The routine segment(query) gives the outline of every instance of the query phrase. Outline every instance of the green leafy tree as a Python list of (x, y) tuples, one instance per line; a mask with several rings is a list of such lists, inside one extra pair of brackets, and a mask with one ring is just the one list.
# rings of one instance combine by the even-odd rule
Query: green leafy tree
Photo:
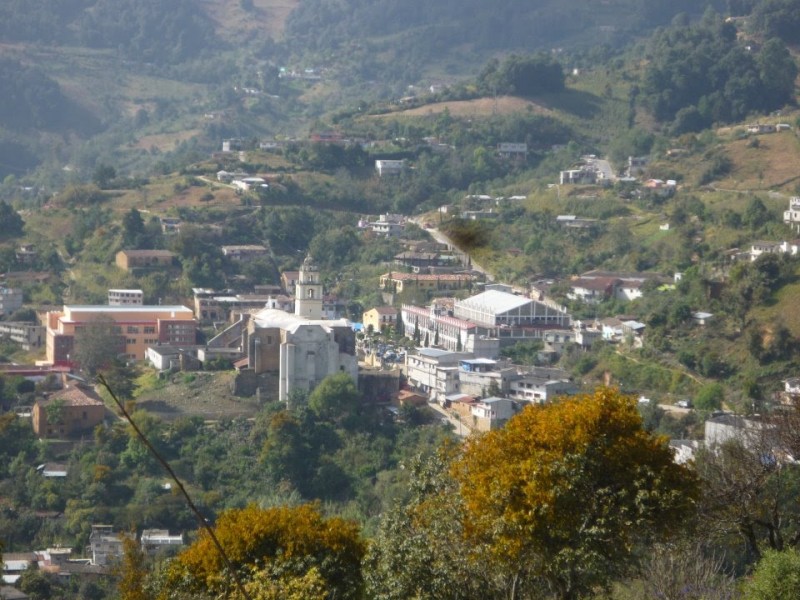
[(722, 407), (722, 403), (724, 399), (724, 389), (720, 383), (711, 383), (702, 387), (695, 397), (694, 402), (695, 406), (700, 410), (709, 412), (714, 410), (718, 410)]
[(768, 550), (758, 563), (752, 577), (744, 584), (744, 600), (793, 600), (800, 597), (800, 552), (796, 549), (789, 549), (782, 551)]
[(501, 349), (501, 356), (511, 359), (514, 364), (523, 365), (535, 365), (538, 361), (538, 356), (544, 346), (542, 340), (531, 340), (518, 342), (512, 346)]
[(637, 564), (634, 549), (638, 542), (660, 538), (678, 527), (692, 512), (698, 484), (690, 469), (675, 464), (665, 440), (644, 431), (635, 400), (610, 389), (598, 389), (594, 394), (567, 398), (552, 404), (526, 407), (499, 430), (468, 440), (463, 456), (453, 469), (464, 501), (467, 534), (477, 554), (491, 558), (493, 568), (509, 581), (517, 582), (515, 598), (545, 586), (555, 598), (572, 599), (583, 597), (629, 571)]
[(267, 467), (275, 480), (286, 480), (303, 492), (308, 485), (308, 481), (312, 476), (311, 470), (312, 464), (311, 458), (312, 450), (305, 435), (305, 431), (301, 419), (287, 410), (278, 412), (270, 416), (266, 429), (266, 438), (263, 445), (261, 456), (262, 463)]
[(757, 229), (767, 222), (770, 217), (768, 210), (762, 201), (757, 197), (753, 197), (746, 208), (743, 217), (743, 222), (752, 229)]
[(71, 359), (92, 378), (97, 372), (108, 367), (113, 363), (124, 348), (124, 342), (118, 327), (110, 317), (100, 316), (91, 321), (88, 321), (75, 331), (74, 346)]
[(410, 497), (407, 501), (399, 502), (383, 515), (378, 531), (369, 547), (364, 563), (364, 575), (368, 597), (378, 600), (404, 600), (410, 598), (426, 598), (432, 600), (463, 600), (492, 597), (490, 566), (484, 561), (472, 561), (470, 545), (464, 536), (463, 506), (456, 483), (448, 472), (454, 449), (444, 448), (432, 456), (415, 456), (406, 467), (410, 472), (409, 489)]
[(102, 163), (96, 167), (92, 177), (92, 182), (97, 185), (101, 189), (107, 189), (110, 183), (116, 178), (117, 174), (113, 166)]
[(45, 413), (48, 424), (55, 426), (62, 423), (65, 403), (63, 399), (56, 399), (58, 400), (53, 400), (47, 403), (45, 407)]
[(145, 580), (148, 573), (145, 554), (136, 540), (135, 532), (130, 536), (123, 536), (122, 540), (123, 554), (122, 561), (113, 569), (117, 580), (117, 588), (120, 600), (151, 600), (150, 596), (144, 589)]
[(756, 4), (751, 16), (751, 26), (768, 37), (775, 36), (786, 42), (795, 43), (800, 41), (800, 0), (765, 0)]
[[(798, 72), (797, 64), (784, 43), (778, 39), (773, 38), (766, 42), (759, 53), (757, 61), (759, 66), (761, 80), (763, 87), (763, 93), (774, 99), (776, 103), (791, 103), (795, 96), (795, 82)], [(800, 9), (800, 2), (795, 2), (798, 11)], [(800, 20), (795, 17), (799, 26)]]
[(14, 237), (23, 235), (24, 221), (16, 210), (4, 201), (0, 200), (0, 237)]
[(19, 589), (28, 595), (31, 600), (49, 600), (55, 597), (60, 597), (64, 591), (52, 575), (44, 572), (35, 567), (28, 567), (22, 574), (17, 582)]
[(344, 372), (340, 372), (328, 376), (311, 392), (308, 402), (309, 409), (321, 419), (340, 422), (352, 415), (359, 409), (360, 395), (354, 381), (350, 375)]
[(140, 213), (137, 209), (131, 208), (123, 218), (123, 246), (128, 249), (135, 249), (139, 247), (139, 244), (145, 232), (145, 225)]

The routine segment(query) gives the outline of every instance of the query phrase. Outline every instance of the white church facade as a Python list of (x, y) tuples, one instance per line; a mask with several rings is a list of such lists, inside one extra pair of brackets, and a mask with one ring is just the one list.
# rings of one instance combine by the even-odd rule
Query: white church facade
[(355, 332), (347, 319), (323, 320), (323, 289), (318, 268), (308, 256), (301, 267), (295, 295), (295, 314), (274, 308), (266, 308), (253, 315), (247, 326), (247, 346), (248, 366), (256, 375), (269, 374), (278, 375), (278, 399), (285, 402), (294, 389), (309, 392), (327, 376), (342, 371), (348, 373), (356, 382), (358, 377), (358, 364), (355, 345)]

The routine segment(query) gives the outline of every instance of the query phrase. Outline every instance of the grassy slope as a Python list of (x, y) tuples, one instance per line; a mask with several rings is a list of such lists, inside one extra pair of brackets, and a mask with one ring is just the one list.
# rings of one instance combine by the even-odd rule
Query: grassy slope
[(242, 9), (239, 2), (233, 2), (229, 0), (202, 0), (203, 8), (208, 16), (217, 24), (217, 32), (223, 39), (235, 39), (244, 35), (255, 33), (261, 35), (266, 34), (276, 39), (280, 39), (283, 35), (286, 18), (299, 2), (299, 0), (253, 0), (254, 10), (250, 13)]

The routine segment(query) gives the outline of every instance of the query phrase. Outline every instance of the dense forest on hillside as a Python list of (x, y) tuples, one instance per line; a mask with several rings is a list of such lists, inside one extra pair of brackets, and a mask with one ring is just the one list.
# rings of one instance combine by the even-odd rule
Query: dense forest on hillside
[(550, 0), (499, 0), (489, 5), (479, 0), (454, 0), (431, 3), (419, 0), (405, 2), (349, 0), (343, 3), (330, 0), (308, 0), (300, 3), (288, 22), (288, 31), (293, 43), (305, 45), (315, 50), (349, 43), (367, 38), (403, 34), (410, 47), (419, 43), (435, 44), (455, 49), (465, 42), (480, 50), (497, 50), (546, 48), (549, 44), (581, 34), (586, 37), (586, 45), (593, 44), (587, 32), (602, 25), (618, 28), (651, 27), (665, 24), (678, 12), (697, 13), (705, 8), (705, 4), (684, 0), (673, 2), (662, 0), (618, 0), (603, 3), (602, 7), (587, 2), (561, 2)]
[(676, 134), (704, 129), (714, 123), (724, 123), (741, 120), (754, 111), (771, 111), (794, 101), (794, 92), (797, 67), (783, 42), (777, 38), (770, 38), (756, 50), (754, 41), (748, 45), (737, 40), (736, 27), (717, 16), (707, 18), (695, 25), (684, 22), (657, 32), (650, 44), (649, 51), (652, 58), (646, 70), (642, 87), (644, 99), (656, 118), (663, 121), (675, 120), (673, 127)]
[(67, 98), (56, 81), (49, 77), (39, 67), (22, 65), (19, 61), (0, 57), (0, 86), (4, 91), (0, 101), (0, 127), (21, 131), (36, 129), (41, 130), (72, 130), (91, 132), (97, 129), (99, 124), (96, 118)]
[[(130, 545), (121, 569), (103, 580), (70, 580), (31, 570), (16, 584), (35, 599), (241, 599), (201, 525), (212, 522), (252, 597), (267, 600), (381, 599), (552, 600), (703, 597), (707, 600), (759, 600), (781, 596), (751, 592), (774, 557), (800, 562), (800, 471), (782, 453), (732, 442), (718, 453), (700, 450), (705, 421), (722, 410), (765, 417), (790, 456), (800, 456), (800, 401), (780, 403), (785, 383), (798, 376), (800, 259), (788, 251), (796, 234), (782, 219), (790, 197), (800, 193), (800, 120), (793, 24), (797, 0), (657, 1), (301, 0), (282, 37), (250, 32), (241, 46), (220, 34), (220, 5), (266, 19), (265, 2), (198, 0), (8, 0), (0, 12), (0, 86), (0, 272), (23, 291), (25, 306), (2, 319), (31, 322), (45, 305), (106, 303), (109, 289), (141, 289), (145, 304), (190, 304), (197, 286), (244, 296), (313, 255), (326, 291), (353, 322), (374, 306), (428, 305), (443, 290), (380, 288), (381, 274), (404, 271), (402, 252), (426, 253), (435, 228), (456, 242), (467, 269), (481, 265), (500, 282), (547, 296), (585, 324), (608, 326), (587, 344), (530, 339), (499, 351), (522, 368), (558, 366), (581, 392), (577, 399), (523, 407), (507, 424), (464, 442), (431, 405), (385, 407), (363, 397), (342, 372), (280, 403), (267, 392), (234, 397), (232, 363), (226, 356), (171, 373), (115, 360), (102, 344), (90, 372), (104, 367), (141, 429), (186, 485), (202, 512), (200, 526), (130, 425), (116, 416), (78, 441), (37, 440), (22, 413), (55, 387), (53, 378), (35, 382), (0, 375), (0, 551), (11, 554), (60, 544), (84, 551), (92, 523), (109, 523), (119, 531), (151, 527), (186, 533), (187, 551), (176, 561), (148, 560)], [(634, 299), (609, 292), (593, 304), (571, 294), (573, 281), (590, 270), (651, 276)], [(359, 349), (437, 347), (439, 334), (404, 340), (400, 327), (357, 334)], [(122, 249), (166, 249), (176, 254), (168, 268), (125, 271), (114, 264)], [(381, 212), (410, 216), (398, 237), (378, 235), (369, 225)], [(692, 442), (696, 461), (680, 467), (667, 447), (666, 438)], [(265, 245), (260, 258), (241, 263), (223, 253), (223, 245)], [(0, 357), (25, 364), (42, 357), (2, 338)], [(237, 191), (224, 174), (263, 176), (264, 187)], [(561, 173), (589, 173), (607, 157), (611, 171), (575, 184)], [(402, 172), (380, 176), (376, 159), (404, 160)], [(227, 325), (202, 323), (197, 340), (205, 344)], [(66, 477), (45, 478), (38, 465), (63, 464)], [(88, 365), (83, 330), (71, 357)], [(447, 293), (466, 298), (483, 283)], [(501, 151), (504, 144), (526, 146), (513, 154)], [(631, 156), (641, 167), (624, 177)], [(613, 334), (614, 319), (631, 330)], [(479, 396), (504, 393), (497, 384)], [(218, 151), (228, 138), (236, 151)]]
[(39, 1), (28, 2), (12, 0), (0, 6), (0, 35), (3, 39), (26, 42), (74, 45), (111, 49), (119, 53), (119, 57), (138, 62), (175, 63), (184, 61), (219, 44), (210, 21), (192, 0), (59, 0), (55, 2)]

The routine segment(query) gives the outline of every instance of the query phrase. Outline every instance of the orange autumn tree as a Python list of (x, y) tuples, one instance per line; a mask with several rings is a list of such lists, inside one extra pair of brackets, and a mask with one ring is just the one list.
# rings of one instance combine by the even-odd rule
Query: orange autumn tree
[(668, 533), (692, 514), (698, 486), (694, 475), (688, 468), (675, 464), (665, 439), (645, 432), (634, 399), (620, 394), (617, 390), (602, 388), (593, 394), (570, 397), (551, 404), (526, 407), (501, 429), (469, 440), (461, 458), (454, 463), (453, 472), (464, 500), (466, 536), (475, 544), (475, 555), (493, 563), (509, 582), (510, 598), (527, 596), (532, 590), (549, 590), (549, 595), (567, 600), (590, 596), (633, 567), (635, 546)]
[[(325, 518), (314, 504), (263, 509), (253, 505), (240, 509), (229, 510), (221, 515), (213, 529), (233, 566), (239, 572), (253, 598), (272, 597), (264, 591), (270, 588), (296, 588), (304, 585), (308, 590), (324, 588), (329, 596), (344, 599), (359, 598), (362, 587), (360, 565), (365, 549), (357, 525), (339, 518)], [(158, 598), (187, 597), (214, 597), (237, 598), (232, 579), (226, 571), (222, 560), (209, 536), (202, 531), (198, 539), (172, 561), (159, 585)]]

